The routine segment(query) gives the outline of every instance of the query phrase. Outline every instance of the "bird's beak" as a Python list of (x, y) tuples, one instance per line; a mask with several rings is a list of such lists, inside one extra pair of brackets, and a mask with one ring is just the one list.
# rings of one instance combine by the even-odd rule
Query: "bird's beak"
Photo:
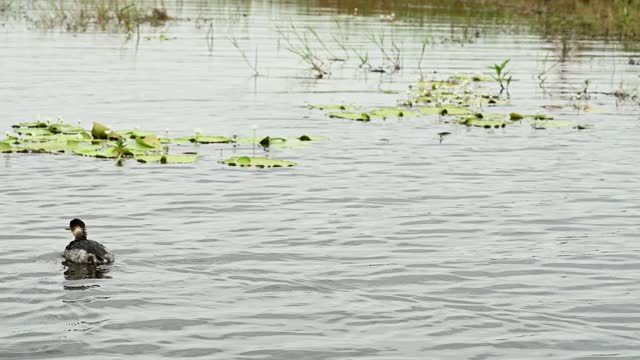
[(70, 227), (69, 226), (65, 226), (65, 230), (70, 230)]

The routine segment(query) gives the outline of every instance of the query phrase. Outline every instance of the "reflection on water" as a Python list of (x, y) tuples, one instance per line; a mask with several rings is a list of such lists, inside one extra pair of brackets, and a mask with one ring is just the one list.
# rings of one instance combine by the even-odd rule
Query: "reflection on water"
[(86, 264), (82, 264), (70, 263), (65, 261), (63, 264), (66, 268), (64, 272), (65, 279), (70, 280), (93, 279), (109, 278), (111, 277), (105, 274), (109, 274), (110, 269), (103, 265)]

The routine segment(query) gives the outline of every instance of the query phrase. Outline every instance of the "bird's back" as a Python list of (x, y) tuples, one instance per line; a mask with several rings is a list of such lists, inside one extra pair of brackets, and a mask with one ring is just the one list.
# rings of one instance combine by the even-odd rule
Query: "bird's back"
[(98, 242), (91, 240), (73, 240), (65, 249), (64, 256), (66, 260), (75, 263), (84, 263), (105, 264), (113, 261), (113, 255), (110, 250)]

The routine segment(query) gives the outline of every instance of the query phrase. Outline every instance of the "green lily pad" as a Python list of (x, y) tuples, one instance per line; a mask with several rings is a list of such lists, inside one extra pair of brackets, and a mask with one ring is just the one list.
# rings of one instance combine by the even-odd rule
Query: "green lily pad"
[(229, 138), (222, 136), (212, 136), (198, 135), (194, 137), (195, 142), (201, 144), (206, 144), (225, 143), (229, 143), (233, 141)]
[(71, 140), (67, 141), (57, 141), (38, 143), (25, 143), (24, 148), (37, 153), (60, 153), (71, 152), (82, 145), (79, 141)]
[(518, 121), (523, 119), (525, 117), (521, 114), (517, 113), (511, 113), (510, 116), (510, 120), (513, 121)]
[(228, 137), (222, 136), (216, 136), (198, 135), (190, 136), (172, 139), (171, 140), (172, 143), (183, 144), (192, 143), (205, 144), (228, 143), (230, 143), (234, 141)]
[(508, 122), (504, 121), (487, 119), (475, 117), (470, 117), (458, 120), (458, 123), (468, 126), (480, 127), (485, 128), (502, 128), (506, 126)]
[(364, 107), (360, 106), (350, 105), (340, 104), (314, 104), (306, 106), (310, 109), (322, 110), (333, 111), (351, 111), (361, 109)]
[(84, 133), (74, 134), (59, 134), (43, 135), (26, 137), (22, 139), (18, 139), (14, 140), (22, 143), (37, 142), (55, 142), (78, 141), (83, 141), (88, 142), (92, 140), (91, 136), (85, 132)]
[(315, 136), (303, 135), (297, 138), (297, 139), (301, 141), (321, 141), (330, 139), (328, 137), (320, 136)]
[(232, 166), (248, 167), (249, 166), (262, 168), (281, 167), (288, 167), (295, 166), (297, 163), (289, 161), (274, 159), (262, 157), (254, 157), (243, 156), (239, 157), (234, 157), (221, 162), (223, 163)]
[(422, 114), (429, 115), (436, 115), (451, 116), (470, 115), (474, 114), (474, 111), (468, 108), (463, 107), (451, 106), (443, 106), (441, 107), (423, 107), (419, 109)]
[(377, 109), (370, 112), (370, 116), (373, 117), (386, 119), (392, 117), (416, 117), (421, 115), (415, 112), (409, 111), (404, 109), (394, 108), (385, 108), (383, 109)]
[(156, 135), (155, 133), (151, 132), (136, 130), (130, 130), (126, 131), (118, 131), (117, 133), (123, 137), (134, 139), (139, 138), (143, 138), (152, 135)]
[[(550, 128), (570, 128), (575, 127), (578, 125), (577, 124), (570, 122), (566, 121), (546, 120), (535, 120), (531, 122), (532, 127), (539, 128), (537, 129)], [(584, 126), (586, 125), (581, 125)]]
[(336, 112), (326, 114), (331, 118), (335, 118), (346, 119), (350, 120), (366, 122), (370, 121), (370, 115), (366, 113), (348, 112), (344, 112), (340, 113)]
[(553, 120), (554, 118), (550, 116), (545, 115), (541, 115), (537, 114), (538, 115), (527, 115), (523, 116), (526, 118), (530, 118), (534, 120)]
[(460, 74), (456, 75), (449, 76), (449, 80), (454, 81), (460, 82), (464, 81), (479, 82), (490, 82), (494, 81), (490, 76), (479, 74)]
[(94, 122), (92, 129), (91, 134), (94, 139), (115, 140), (122, 139), (122, 136), (108, 128), (108, 127), (98, 122)]
[(198, 158), (197, 156), (189, 155), (142, 155), (138, 156), (134, 156), (136, 160), (141, 163), (147, 163), (158, 162), (164, 164), (191, 164), (196, 162)]
[(45, 136), (52, 135), (52, 133), (48, 128), (26, 127), (23, 127), (15, 129), (15, 132), (21, 135), (40, 136)]
[(92, 157), (101, 158), (116, 158), (116, 155), (112, 148), (110, 149), (104, 149), (103, 145), (86, 145), (73, 149), (72, 152), (77, 155)]
[(137, 137), (135, 138), (135, 142), (143, 148), (154, 149), (161, 149), (161, 143), (159, 138), (155, 134), (151, 134), (144, 137)]
[(442, 89), (440, 88), (452, 89), (460, 87), (460, 83), (453, 81), (445, 81), (447, 80), (440, 81), (436, 81), (427, 80), (423, 81), (420, 81), (416, 84), (418, 88), (422, 89), (435, 90)]
[(6, 142), (0, 142), (0, 153), (9, 153), (14, 151), (14, 148), (10, 143)]
[(34, 122), (25, 122), (15, 125), (11, 126), (14, 128), (46, 128), (50, 125), (45, 122), (38, 121)]
[(81, 127), (75, 126), (68, 124), (53, 124), (47, 127), (52, 134), (76, 134), (81, 133), (86, 131)]

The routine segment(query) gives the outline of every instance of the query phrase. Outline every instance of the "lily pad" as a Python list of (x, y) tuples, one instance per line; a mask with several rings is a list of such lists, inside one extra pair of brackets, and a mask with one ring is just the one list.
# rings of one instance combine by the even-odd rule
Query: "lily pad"
[(535, 115), (527, 115), (523, 116), (526, 118), (530, 118), (534, 120), (553, 120), (554, 118), (550, 116), (537, 114)]
[(262, 157), (254, 157), (243, 156), (239, 157), (234, 157), (221, 162), (230, 166), (250, 167), (249, 166), (262, 168), (281, 167), (289, 167), (294, 166), (297, 164), (294, 162), (284, 160), (274, 159)]
[(14, 151), (14, 148), (10, 143), (6, 142), (0, 142), (0, 153), (9, 153)]
[(326, 114), (331, 118), (335, 118), (346, 119), (350, 120), (366, 122), (370, 121), (370, 115), (366, 113), (348, 112), (344, 112), (340, 113), (336, 112)]
[(147, 163), (158, 162), (164, 164), (191, 164), (196, 162), (198, 158), (197, 156), (189, 155), (141, 155), (134, 158), (141, 163)]
[(590, 127), (590, 125), (582, 124), (578, 124), (571, 122), (566, 121), (546, 120), (535, 120), (531, 122), (532, 127), (539, 129), (552, 128), (577, 128), (580, 126), (580, 130)]
[(415, 112), (409, 111), (404, 109), (394, 108), (385, 108), (383, 109), (377, 109), (370, 112), (370, 116), (373, 117), (386, 119), (392, 117), (416, 117), (421, 115)]
[(469, 126), (479, 127), (486, 128), (503, 128), (507, 125), (506, 121), (494, 120), (475, 117), (467, 117), (469, 118), (459, 119), (458, 123)]
[(75, 126), (68, 124), (53, 124), (47, 127), (52, 134), (76, 134), (81, 133), (86, 131), (81, 127)]
[(117, 140), (122, 139), (122, 136), (112, 130), (106, 126), (98, 122), (94, 122), (92, 129), (91, 134), (94, 139)]
[(320, 136), (315, 136), (303, 135), (297, 138), (297, 139), (301, 141), (317, 141), (328, 140), (328, 137)]
[(135, 129), (137, 130), (122, 131), (118, 131), (118, 134), (124, 137), (135, 139), (140, 137), (143, 138), (151, 135), (155, 135), (155, 133), (151, 132), (142, 131)]
[(454, 81), (463, 82), (461, 81), (482, 82), (489, 82), (494, 81), (490, 76), (479, 74), (460, 74), (456, 75), (449, 76), (449, 80)]
[(15, 125), (11, 126), (14, 128), (46, 128), (50, 125), (45, 122), (38, 121), (34, 122), (25, 122)]
[(116, 156), (112, 149), (103, 149), (103, 145), (88, 145), (73, 149), (72, 152), (77, 155), (93, 157), (100, 158), (115, 158)]
[(220, 136), (194, 135), (196, 136), (190, 136), (172, 139), (171, 138), (171, 142), (181, 144), (192, 143), (205, 144), (226, 143), (230, 143), (234, 141), (230, 138), (222, 136)]
[(48, 128), (32, 127), (20, 127), (22, 128), (17, 128), (16, 127), (15, 132), (21, 135), (40, 136), (45, 136), (52, 135), (52, 133)]
[(160, 149), (161, 147), (161, 143), (159, 138), (155, 134), (151, 134), (144, 137), (137, 137), (135, 138), (135, 142), (139, 145), (144, 148), (153, 149)]
[(417, 87), (421, 89), (437, 90), (438, 89), (444, 88), (451, 89), (460, 87), (459, 83), (455, 81), (447, 81), (449, 80), (437, 81), (426, 80), (424, 81), (420, 81), (417, 83)]
[(229, 138), (222, 136), (212, 136), (198, 135), (194, 137), (195, 142), (201, 144), (205, 144), (224, 143), (229, 143), (233, 141)]
[(82, 145), (79, 141), (69, 140), (67, 141), (57, 141), (38, 143), (25, 143), (24, 148), (29, 150), (33, 152), (42, 153), (60, 153), (71, 152)]
[(521, 114), (517, 113), (511, 113), (510, 116), (510, 120), (513, 121), (518, 121), (523, 119), (525, 117)]
[(350, 111), (364, 108), (361, 106), (350, 105), (342, 104), (313, 104), (306, 106), (310, 109), (324, 110), (331, 111), (340, 111), (338, 110), (346, 111)]
[(436, 115), (451, 116), (470, 115), (474, 114), (474, 111), (468, 108), (463, 107), (451, 106), (443, 106), (441, 107), (424, 107), (420, 108), (420, 112), (426, 115)]

